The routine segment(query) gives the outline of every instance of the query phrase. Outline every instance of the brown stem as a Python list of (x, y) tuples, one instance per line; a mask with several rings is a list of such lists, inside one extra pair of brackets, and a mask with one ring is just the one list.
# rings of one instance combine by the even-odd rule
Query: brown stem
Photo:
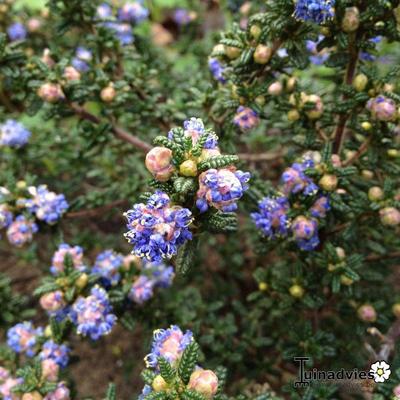
[[(131, 144), (139, 149), (144, 152), (148, 152), (152, 147), (149, 143), (143, 141), (137, 137), (130, 134), (123, 129), (114, 124), (113, 123), (112, 129), (115, 136), (120, 139)], [(82, 118), (97, 124), (101, 123), (101, 119), (94, 115), (89, 112), (82, 107), (78, 105), (71, 103), (70, 106), (78, 116)]]
[(350, 157), (350, 158), (343, 162), (343, 165), (344, 167), (350, 165), (357, 160), (366, 152), (371, 141), (372, 137), (369, 137), (364, 141), (354, 155)]
[(239, 159), (247, 161), (256, 162), (269, 161), (273, 161), (278, 159), (284, 156), (286, 152), (281, 150), (280, 151), (268, 153), (258, 153), (254, 154), (248, 153), (242, 153), (238, 154), (239, 158)]
[(67, 213), (65, 216), (67, 218), (77, 218), (88, 217), (92, 217), (105, 212), (115, 207), (123, 204), (127, 204), (127, 200), (118, 200), (109, 204), (99, 207), (91, 209), (72, 212)]
[[(338, 124), (335, 132), (334, 139), (333, 151), (335, 154), (339, 154), (341, 150), (342, 145), (344, 141), (345, 133), (345, 128), (349, 115), (347, 114), (341, 114), (339, 118)], [(354, 43), (349, 45), (350, 49), (350, 58), (345, 77), (344, 82), (347, 86), (352, 84), (357, 65), (359, 53), (357, 48), (355, 47)], [(343, 95), (343, 101), (347, 100), (347, 96)]]
[(396, 251), (398, 252), (395, 252), (383, 255), (378, 255), (374, 254), (370, 255), (365, 258), (365, 261), (377, 261), (385, 259), (400, 258), (400, 251)]

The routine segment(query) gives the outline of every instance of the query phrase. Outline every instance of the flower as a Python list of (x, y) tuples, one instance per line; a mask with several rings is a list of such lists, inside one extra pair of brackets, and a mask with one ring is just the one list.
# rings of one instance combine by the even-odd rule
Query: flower
[[(184, 131), (184, 136), (192, 138), (192, 143), (194, 146), (202, 135), (207, 134), (208, 136), (203, 146), (204, 149), (217, 149), (218, 143), (218, 137), (212, 132), (206, 130), (203, 121), (199, 118), (192, 117), (188, 120), (185, 120), (183, 125)], [(174, 137), (174, 132), (172, 129), (168, 134), (168, 139), (173, 141)]]
[(183, 8), (179, 8), (174, 11), (173, 16), (173, 20), (180, 26), (188, 25), (194, 18), (194, 14), (188, 10)]
[(218, 378), (214, 372), (210, 370), (197, 369), (191, 374), (188, 386), (188, 388), (200, 393), (207, 399), (212, 399), (216, 393), (218, 389)]
[(43, 400), (70, 400), (70, 391), (67, 387), (64, 382), (59, 382), (61, 383), (58, 383), (57, 387), (54, 391), (49, 393), (45, 396)]
[(391, 99), (381, 95), (376, 97), (369, 100), (367, 104), (367, 108), (371, 113), (374, 118), (384, 122), (392, 121), (396, 117), (397, 113), (396, 103)]
[(313, 219), (309, 219), (304, 216), (298, 216), (293, 222), (291, 226), (291, 230), (299, 248), (305, 251), (310, 251), (315, 249), (319, 245), (318, 230), (318, 224), (317, 220)]
[(131, 25), (125, 23), (111, 22), (107, 22), (103, 24), (107, 28), (112, 31), (120, 42), (121, 45), (123, 46), (131, 44), (134, 42), (134, 38), (132, 29)]
[(307, 40), (306, 43), (306, 48), (311, 54), (309, 58), (312, 64), (317, 65), (323, 65), (328, 58), (330, 57), (330, 53), (328, 49), (323, 49), (320, 51), (318, 51), (317, 47), (320, 42), (326, 38), (322, 35), (319, 35), (317, 41)]
[(52, 359), (48, 358), (43, 360), (42, 360), (41, 364), (42, 372), (42, 378), (48, 381), (53, 382), (57, 381), (59, 372), (59, 365)]
[(305, 195), (310, 195), (314, 194), (318, 191), (318, 187), (305, 173), (306, 169), (314, 166), (314, 162), (308, 159), (301, 163), (295, 163), (284, 171), (281, 178), (282, 186), (282, 191), (285, 195), (294, 194), (301, 192)]
[(149, 13), (148, 9), (144, 7), (141, 1), (136, 1), (134, 2), (126, 2), (118, 11), (118, 19), (121, 21), (134, 23), (138, 23), (144, 20), (148, 17)]
[(200, 174), (199, 179), (199, 188), (197, 195), (196, 205), (201, 212), (207, 211), (208, 207), (212, 206), (224, 212), (231, 212), (236, 210), (237, 206), (236, 202), (240, 199), (248, 188), (247, 182), (250, 180), (250, 173), (227, 168), (223, 168), (221, 169), (210, 169)]
[(147, 153), (145, 161), (146, 168), (149, 170), (156, 180), (163, 182), (168, 181), (172, 175), (175, 170), (175, 168), (172, 162), (172, 151), (164, 147), (155, 147)]
[(156, 368), (158, 365), (158, 357), (164, 357), (169, 363), (174, 364), (179, 360), (184, 350), (193, 340), (193, 334), (188, 329), (184, 334), (179, 327), (175, 325), (171, 325), (171, 327), (167, 329), (160, 329), (153, 332), (153, 340), (150, 353), (145, 357), (145, 361), (147, 368)]
[(331, 208), (329, 200), (330, 199), (326, 196), (320, 196), (314, 203), (310, 209), (310, 212), (313, 217), (320, 218), (325, 218), (326, 214)]
[(270, 239), (274, 239), (278, 237), (285, 236), (288, 234), (288, 229), (290, 222), (287, 213), (290, 207), (288, 200), (285, 196), (282, 196), (277, 198), (273, 198), (267, 197), (259, 202), (259, 212), (252, 213), (251, 216), (257, 228), (261, 230), (264, 235)]
[(249, 107), (239, 106), (236, 112), (236, 114), (233, 121), (235, 125), (244, 130), (248, 130), (253, 128), (259, 124), (259, 118), (257, 112), (256, 112), (250, 108)]
[(15, 219), (9, 226), (7, 230), (7, 236), (10, 243), (16, 247), (20, 247), (29, 242), (33, 240), (33, 234), (37, 232), (38, 228), (36, 224), (32, 221), (27, 219), (22, 215), (18, 215)]
[(75, 57), (72, 59), (71, 63), (72, 65), (77, 71), (82, 72), (87, 72), (90, 68), (88, 64), (92, 59), (92, 55), (91, 51), (84, 47), (79, 46), (76, 50)]
[(19, 353), (25, 353), (29, 357), (33, 357), (35, 353), (35, 349), (37, 342), (38, 337), (43, 334), (43, 330), (41, 327), (37, 328), (33, 326), (32, 322), (27, 321), (19, 323), (14, 326), (7, 331), (7, 344), (14, 352)]
[(27, 31), (25, 27), (22, 23), (17, 22), (10, 25), (7, 29), (7, 33), (11, 41), (15, 41), (22, 40), (26, 39), (27, 35)]
[(130, 230), (124, 235), (129, 243), (133, 244), (133, 253), (140, 257), (144, 257), (151, 261), (160, 261), (164, 258), (170, 258), (177, 253), (178, 247), (193, 237), (188, 227), (192, 221), (192, 215), (189, 209), (176, 206), (172, 206), (169, 196), (165, 192), (158, 191), (151, 196), (146, 204), (135, 204), (132, 209), (128, 211), (124, 214), (128, 221), (127, 227)]
[(77, 246), (72, 247), (68, 244), (63, 243), (59, 245), (58, 250), (54, 254), (52, 260), (52, 266), (50, 267), (50, 271), (53, 275), (57, 275), (64, 272), (66, 256), (68, 255), (71, 261), (74, 268), (75, 269), (82, 271), (86, 269), (83, 263), (83, 250), (81, 247)]
[(0, 394), (2, 399), (5, 400), (17, 400), (18, 398), (12, 391), (13, 388), (18, 385), (24, 382), (22, 378), (16, 378), (8, 377), (0, 386)]
[(119, 282), (121, 277), (119, 271), (123, 264), (123, 256), (117, 253), (112, 250), (106, 250), (98, 255), (95, 261), (92, 271), (93, 274), (99, 275), (107, 286), (115, 285)]
[(0, 383), (2, 383), (7, 379), (10, 377), (10, 373), (6, 368), (2, 367), (0, 367)]
[(9, 210), (7, 205), (5, 204), (0, 204), (0, 229), (2, 229), (6, 228), (12, 223), (13, 215)]
[(52, 225), (58, 221), (68, 208), (69, 206), (63, 194), (57, 194), (48, 190), (46, 185), (41, 185), (38, 187), (29, 187), (28, 189), (29, 193), (33, 196), (32, 199), (26, 199), (24, 202), (25, 207), (32, 213), (34, 213), (38, 219), (44, 221), (48, 224)]
[(374, 381), (377, 383), (382, 383), (386, 381), (390, 376), (391, 372), (389, 363), (388, 365), (383, 359), (382, 361), (378, 361), (372, 364), (370, 368), (370, 374), (371, 372), (374, 376)]
[(147, 277), (141, 274), (134, 282), (128, 294), (128, 298), (136, 303), (141, 304), (150, 299), (153, 295), (154, 281)]
[(156, 287), (167, 288), (171, 285), (175, 276), (174, 270), (172, 266), (167, 266), (163, 263), (151, 263), (144, 261), (142, 270), (144, 274), (148, 274), (154, 283)]
[(148, 394), (149, 395), (152, 391), (152, 390), (151, 386), (146, 384), (143, 388), (141, 395), (139, 395), (138, 400), (144, 400)]
[(110, 5), (106, 3), (101, 3), (97, 8), (97, 16), (101, 19), (106, 19), (111, 17), (112, 15), (112, 9)]
[(318, 24), (322, 24), (327, 20), (334, 17), (335, 13), (334, 7), (335, 5), (335, 0), (296, 0), (295, 6), (294, 17), (301, 20), (306, 21), (314, 22)]
[(56, 343), (52, 340), (48, 340), (42, 345), (42, 350), (39, 354), (39, 358), (42, 360), (50, 359), (57, 363), (62, 369), (67, 366), (69, 359), (68, 352), (69, 354), (70, 350), (66, 345), (60, 345)]
[(224, 76), (224, 70), (225, 70), (224, 66), (220, 63), (218, 59), (214, 58), (210, 58), (208, 61), (208, 65), (211, 72), (214, 78), (215, 79), (222, 83), (226, 83), (226, 79)]
[(40, 300), (40, 304), (43, 309), (51, 313), (51, 314), (65, 307), (65, 302), (63, 297), (63, 293), (60, 289), (55, 291), (51, 292), (45, 294), (41, 296)]
[(106, 292), (103, 288), (96, 286), (91, 289), (90, 295), (87, 297), (78, 297), (71, 309), (70, 317), (72, 321), (77, 327), (77, 332), (94, 340), (98, 340), (102, 336), (110, 333), (112, 328), (116, 321), (116, 316), (112, 314), (112, 309)]
[(9, 118), (6, 122), (0, 125), (0, 146), (6, 146), (19, 148), (25, 145), (28, 141), (31, 135), (31, 132), (25, 128), (23, 124)]

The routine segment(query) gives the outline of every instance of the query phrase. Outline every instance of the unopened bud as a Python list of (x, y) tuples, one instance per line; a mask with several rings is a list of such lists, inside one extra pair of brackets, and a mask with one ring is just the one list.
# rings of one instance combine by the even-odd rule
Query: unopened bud
[(344, 32), (349, 33), (354, 32), (359, 28), (360, 22), (360, 13), (357, 7), (350, 7), (346, 8), (344, 16), (342, 22), (342, 28)]
[(365, 304), (360, 307), (357, 312), (360, 319), (366, 322), (375, 322), (377, 318), (377, 315), (375, 310), (373, 306), (368, 304)]
[(290, 110), (287, 115), (289, 121), (293, 122), (299, 120), (300, 116), (300, 113), (296, 110)]
[(268, 63), (272, 56), (272, 50), (270, 47), (261, 44), (256, 47), (253, 56), (254, 61), (259, 64), (264, 64)]
[(191, 160), (186, 160), (180, 165), (179, 170), (180, 174), (184, 176), (193, 177), (197, 176), (197, 165), (195, 161)]
[(343, 285), (347, 286), (351, 286), (354, 282), (352, 279), (343, 274), (340, 277), (340, 281)]
[(340, 247), (336, 247), (336, 253), (339, 259), (340, 260), (344, 260), (346, 258), (346, 254), (344, 249)]
[(272, 95), (273, 96), (277, 96), (281, 94), (283, 89), (282, 83), (278, 81), (271, 84), (268, 89), (268, 94)]
[(39, 89), (37, 93), (40, 98), (46, 102), (52, 103), (56, 103), (58, 101), (64, 98), (64, 95), (60, 85), (55, 83), (44, 83)]
[(262, 32), (262, 30), (260, 26), (256, 24), (254, 25), (252, 25), (250, 29), (250, 34), (256, 41), (259, 38)]
[(33, 391), (35, 392), (25, 393), (22, 395), (22, 400), (42, 400), (43, 398), (43, 396), (37, 391)]
[(400, 318), (400, 303), (395, 303), (392, 307), (392, 311), (395, 317), (396, 315), (396, 318)]
[(304, 295), (304, 290), (300, 285), (296, 284), (293, 284), (289, 289), (289, 291), (292, 297), (298, 298), (302, 298)]
[(214, 372), (210, 370), (201, 370), (201, 369), (193, 372), (190, 377), (188, 388), (193, 390), (203, 395), (208, 400), (212, 399), (216, 393), (218, 389), (218, 378)]
[(88, 275), (86, 273), (82, 273), (79, 277), (75, 282), (75, 286), (80, 289), (82, 289), (87, 286), (88, 280)]
[(368, 83), (368, 77), (364, 74), (359, 74), (354, 78), (353, 82), (353, 86), (356, 90), (356, 91), (360, 92), (364, 91)]
[(377, 186), (373, 186), (375, 187), (371, 187), (368, 192), (368, 197), (370, 201), (378, 201), (383, 199), (384, 198), (384, 194), (383, 190), (379, 187)]
[(293, 77), (291, 77), (287, 80), (286, 85), (286, 89), (288, 92), (292, 92), (295, 88), (297, 84), (297, 78)]
[(397, 209), (393, 207), (386, 207), (382, 209), (381, 209), (379, 213), (381, 222), (384, 226), (388, 226), (392, 227), (396, 226), (400, 224), (400, 211)]
[(363, 130), (368, 131), (372, 129), (372, 124), (370, 122), (366, 121), (365, 121), (361, 123), (361, 126)]
[(225, 53), (229, 59), (233, 60), (239, 57), (241, 53), (241, 49), (236, 47), (229, 46), (225, 46)]
[(109, 103), (113, 101), (116, 95), (116, 91), (113, 86), (114, 85), (109, 85), (101, 90), (100, 95), (101, 100), (105, 102)]
[(154, 379), (152, 383), (153, 390), (156, 392), (160, 392), (165, 390), (168, 386), (166, 382), (162, 377), (161, 375), (157, 375)]
[(323, 112), (323, 103), (320, 97), (316, 95), (309, 95), (305, 101), (310, 102), (315, 104), (314, 108), (305, 112), (308, 118), (313, 120), (318, 119), (322, 116)]
[(155, 147), (146, 154), (145, 164), (148, 169), (157, 181), (163, 182), (168, 181), (172, 175), (175, 169), (172, 163), (172, 151), (164, 147)]
[(335, 175), (331, 174), (326, 174), (322, 176), (322, 177), (319, 181), (319, 183), (318, 183), (321, 188), (326, 191), (334, 191), (337, 187), (338, 183), (338, 179)]
[(268, 284), (265, 282), (260, 282), (259, 285), (259, 290), (262, 291), (266, 291), (268, 288)]

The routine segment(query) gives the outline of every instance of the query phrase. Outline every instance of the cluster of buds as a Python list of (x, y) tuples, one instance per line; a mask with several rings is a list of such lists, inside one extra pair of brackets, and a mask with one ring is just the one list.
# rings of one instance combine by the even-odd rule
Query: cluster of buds
[(315, 120), (319, 119), (322, 115), (324, 110), (324, 106), (322, 100), (319, 96), (314, 94), (308, 95), (302, 91), (299, 96), (292, 94), (289, 99), (290, 104), (295, 107), (293, 110), (289, 111), (288, 116), (289, 120), (294, 121), (300, 118), (300, 111), (303, 111), (306, 117), (311, 120)]
[(210, 400), (214, 398), (218, 390), (218, 377), (213, 371), (204, 369), (196, 365), (199, 349), (197, 344), (193, 339), (193, 334), (189, 331), (184, 332), (177, 326), (171, 326), (170, 328), (157, 330), (154, 333), (151, 351), (145, 358), (146, 365), (148, 369), (143, 376), (146, 377), (146, 384), (139, 399), (143, 400), (153, 398), (155, 394), (159, 394), (159, 398), (163, 398), (162, 395), (169, 396), (177, 399), (192, 398), (187, 396), (194, 392), (200, 394), (202, 398)]
[(7, 229), (7, 237), (9, 241), (13, 246), (20, 247), (32, 241), (34, 235), (39, 229), (35, 221), (42, 221), (50, 225), (55, 224), (62, 216), (68, 208), (68, 204), (65, 199), (64, 195), (50, 192), (44, 184), (38, 187), (28, 187), (23, 180), (17, 183), (14, 193), (12, 193), (5, 187), (0, 188), (0, 229)]
[(201, 213), (210, 207), (218, 210), (229, 211), (235, 210), (237, 201), (241, 198), (246, 189), (250, 174), (236, 170), (233, 164), (238, 161), (238, 156), (222, 155), (218, 147), (218, 137), (210, 130), (205, 128), (201, 119), (192, 118), (184, 122), (184, 128), (175, 128), (170, 131), (167, 138), (163, 137), (156, 138), (156, 143), (162, 145), (152, 149), (146, 156), (146, 166), (158, 182), (171, 182), (176, 187), (180, 186), (186, 192), (197, 192), (196, 204)]

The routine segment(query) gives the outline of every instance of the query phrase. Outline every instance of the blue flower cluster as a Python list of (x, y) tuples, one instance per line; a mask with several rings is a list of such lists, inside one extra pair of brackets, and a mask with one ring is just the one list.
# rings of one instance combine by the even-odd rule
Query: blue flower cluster
[(24, 127), (24, 125), (12, 119), (8, 119), (6, 122), (0, 125), (0, 146), (6, 146), (19, 148), (25, 145), (28, 141), (31, 135), (30, 131)]
[(22, 40), (26, 39), (27, 35), (27, 31), (25, 27), (22, 23), (17, 22), (10, 25), (7, 29), (7, 33), (10, 40), (11, 41), (15, 41)]
[(319, 190), (318, 186), (314, 183), (312, 179), (308, 177), (305, 173), (306, 169), (314, 167), (314, 163), (312, 159), (307, 159), (300, 163), (295, 163), (284, 171), (281, 178), (282, 186), (282, 191), (285, 195), (302, 193), (307, 196), (310, 195), (314, 195)]
[(205, 212), (211, 206), (224, 212), (232, 212), (238, 209), (237, 202), (248, 188), (247, 182), (250, 180), (250, 173), (232, 169), (233, 168), (224, 168), (220, 169), (210, 169), (202, 173), (199, 177), (199, 188), (197, 195), (196, 205), (200, 212)]
[(290, 224), (290, 222), (287, 213), (290, 207), (288, 199), (283, 196), (276, 198), (267, 197), (259, 202), (259, 212), (252, 213), (251, 217), (255, 223), (256, 227), (269, 239), (275, 239), (275, 238), (287, 236)]
[(152, 262), (159, 262), (164, 258), (170, 258), (177, 253), (179, 247), (188, 240), (192, 239), (192, 235), (188, 227), (192, 221), (192, 215), (189, 209), (172, 205), (169, 197), (165, 192), (158, 191), (148, 199), (147, 204), (135, 204), (132, 209), (128, 211), (124, 214), (128, 221), (127, 226), (129, 230), (124, 236), (133, 246), (133, 253)]
[(210, 70), (212, 74), (215, 79), (222, 83), (226, 83), (226, 78), (224, 77), (224, 73), (225, 69), (218, 59), (214, 58), (210, 58), (208, 62), (208, 65)]
[(75, 56), (72, 60), (71, 65), (77, 70), (81, 72), (87, 72), (90, 68), (89, 64), (93, 57), (92, 52), (88, 49), (84, 47), (81, 46), (76, 49)]
[(119, 271), (123, 264), (124, 257), (120, 254), (117, 253), (112, 250), (106, 250), (98, 255), (95, 261), (95, 263), (92, 269), (92, 273), (101, 277), (103, 282), (105, 286), (109, 287), (109, 286), (118, 284), (121, 278)]
[(174, 11), (173, 16), (173, 20), (180, 26), (184, 26), (189, 24), (193, 19), (193, 13), (186, 9), (182, 8), (179, 8)]
[(325, 218), (327, 213), (330, 209), (330, 204), (328, 196), (324, 195), (318, 195), (307, 212), (308, 216), (300, 215), (293, 220), (288, 215), (297, 209), (292, 210), (291, 205), (293, 199), (293, 195), (301, 195), (310, 196), (315, 195), (319, 192), (320, 188), (305, 174), (305, 170), (314, 166), (314, 162), (307, 158), (301, 163), (296, 163), (284, 171), (281, 181), (281, 194), (277, 197), (266, 197), (259, 202), (259, 208), (257, 212), (250, 214), (256, 226), (262, 233), (266, 237), (272, 240), (287, 237), (291, 234), (297, 245), (301, 249), (305, 251), (310, 251), (315, 249), (319, 245), (318, 228), (318, 219)]
[(335, 13), (335, 0), (297, 0), (295, 4), (295, 9), (294, 14), (295, 18), (305, 21), (309, 21), (321, 24), (334, 17)]
[(66, 345), (62, 344), (61, 345), (56, 343), (52, 340), (48, 340), (43, 344), (41, 352), (39, 354), (39, 358), (42, 360), (50, 359), (54, 361), (59, 367), (63, 368), (68, 365), (70, 349)]
[(131, 44), (135, 41), (134, 40), (132, 25), (137, 24), (148, 18), (149, 10), (144, 6), (142, 0), (136, 1), (129, 1), (116, 10), (116, 16), (114, 15), (112, 7), (106, 3), (101, 4), (97, 9), (97, 16), (101, 21), (100, 25), (112, 31), (123, 46)]
[(36, 218), (51, 225), (56, 223), (66, 211), (68, 208), (68, 204), (63, 194), (58, 194), (49, 191), (46, 185), (41, 185), (37, 187), (29, 187), (28, 190), (32, 197), (31, 199), (24, 199), (18, 204), (22, 205), (28, 209), (28, 211), (36, 215)]
[(155, 288), (167, 288), (171, 285), (175, 275), (173, 268), (162, 263), (152, 263), (144, 261), (142, 268), (141, 273), (134, 281), (128, 295), (128, 298), (138, 304), (142, 304), (148, 300), (153, 296), (153, 292)]
[(92, 288), (89, 297), (84, 297), (80, 296), (71, 307), (70, 317), (73, 323), (76, 325), (78, 334), (85, 336), (89, 336), (92, 340), (97, 340), (102, 336), (109, 334), (116, 321), (116, 316), (112, 312), (112, 307), (110, 304), (107, 293), (104, 289), (98, 286)]
[(7, 331), (7, 344), (14, 352), (19, 353), (23, 353), (30, 357), (34, 357), (37, 343), (39, 337), (43, 335), (43, 329), (39, 327), (40, 328), (35, 328), (31, 322), (25, 321), (26, 322), (19, 323), (14, 326)]
[(161, 357), (165, 358), (170, 364), (174, 365), (181, 357), (185, 349), (193, 340), (193, 333), (188, 330), (184, 333), (182, 331), (178, 326), (174, 325), (167, 329), (160, 329), (153, 332), (153, 341), (151, 347), (151, 351), (145, 358), (146, 368), (158, 368), (158, 358)]

